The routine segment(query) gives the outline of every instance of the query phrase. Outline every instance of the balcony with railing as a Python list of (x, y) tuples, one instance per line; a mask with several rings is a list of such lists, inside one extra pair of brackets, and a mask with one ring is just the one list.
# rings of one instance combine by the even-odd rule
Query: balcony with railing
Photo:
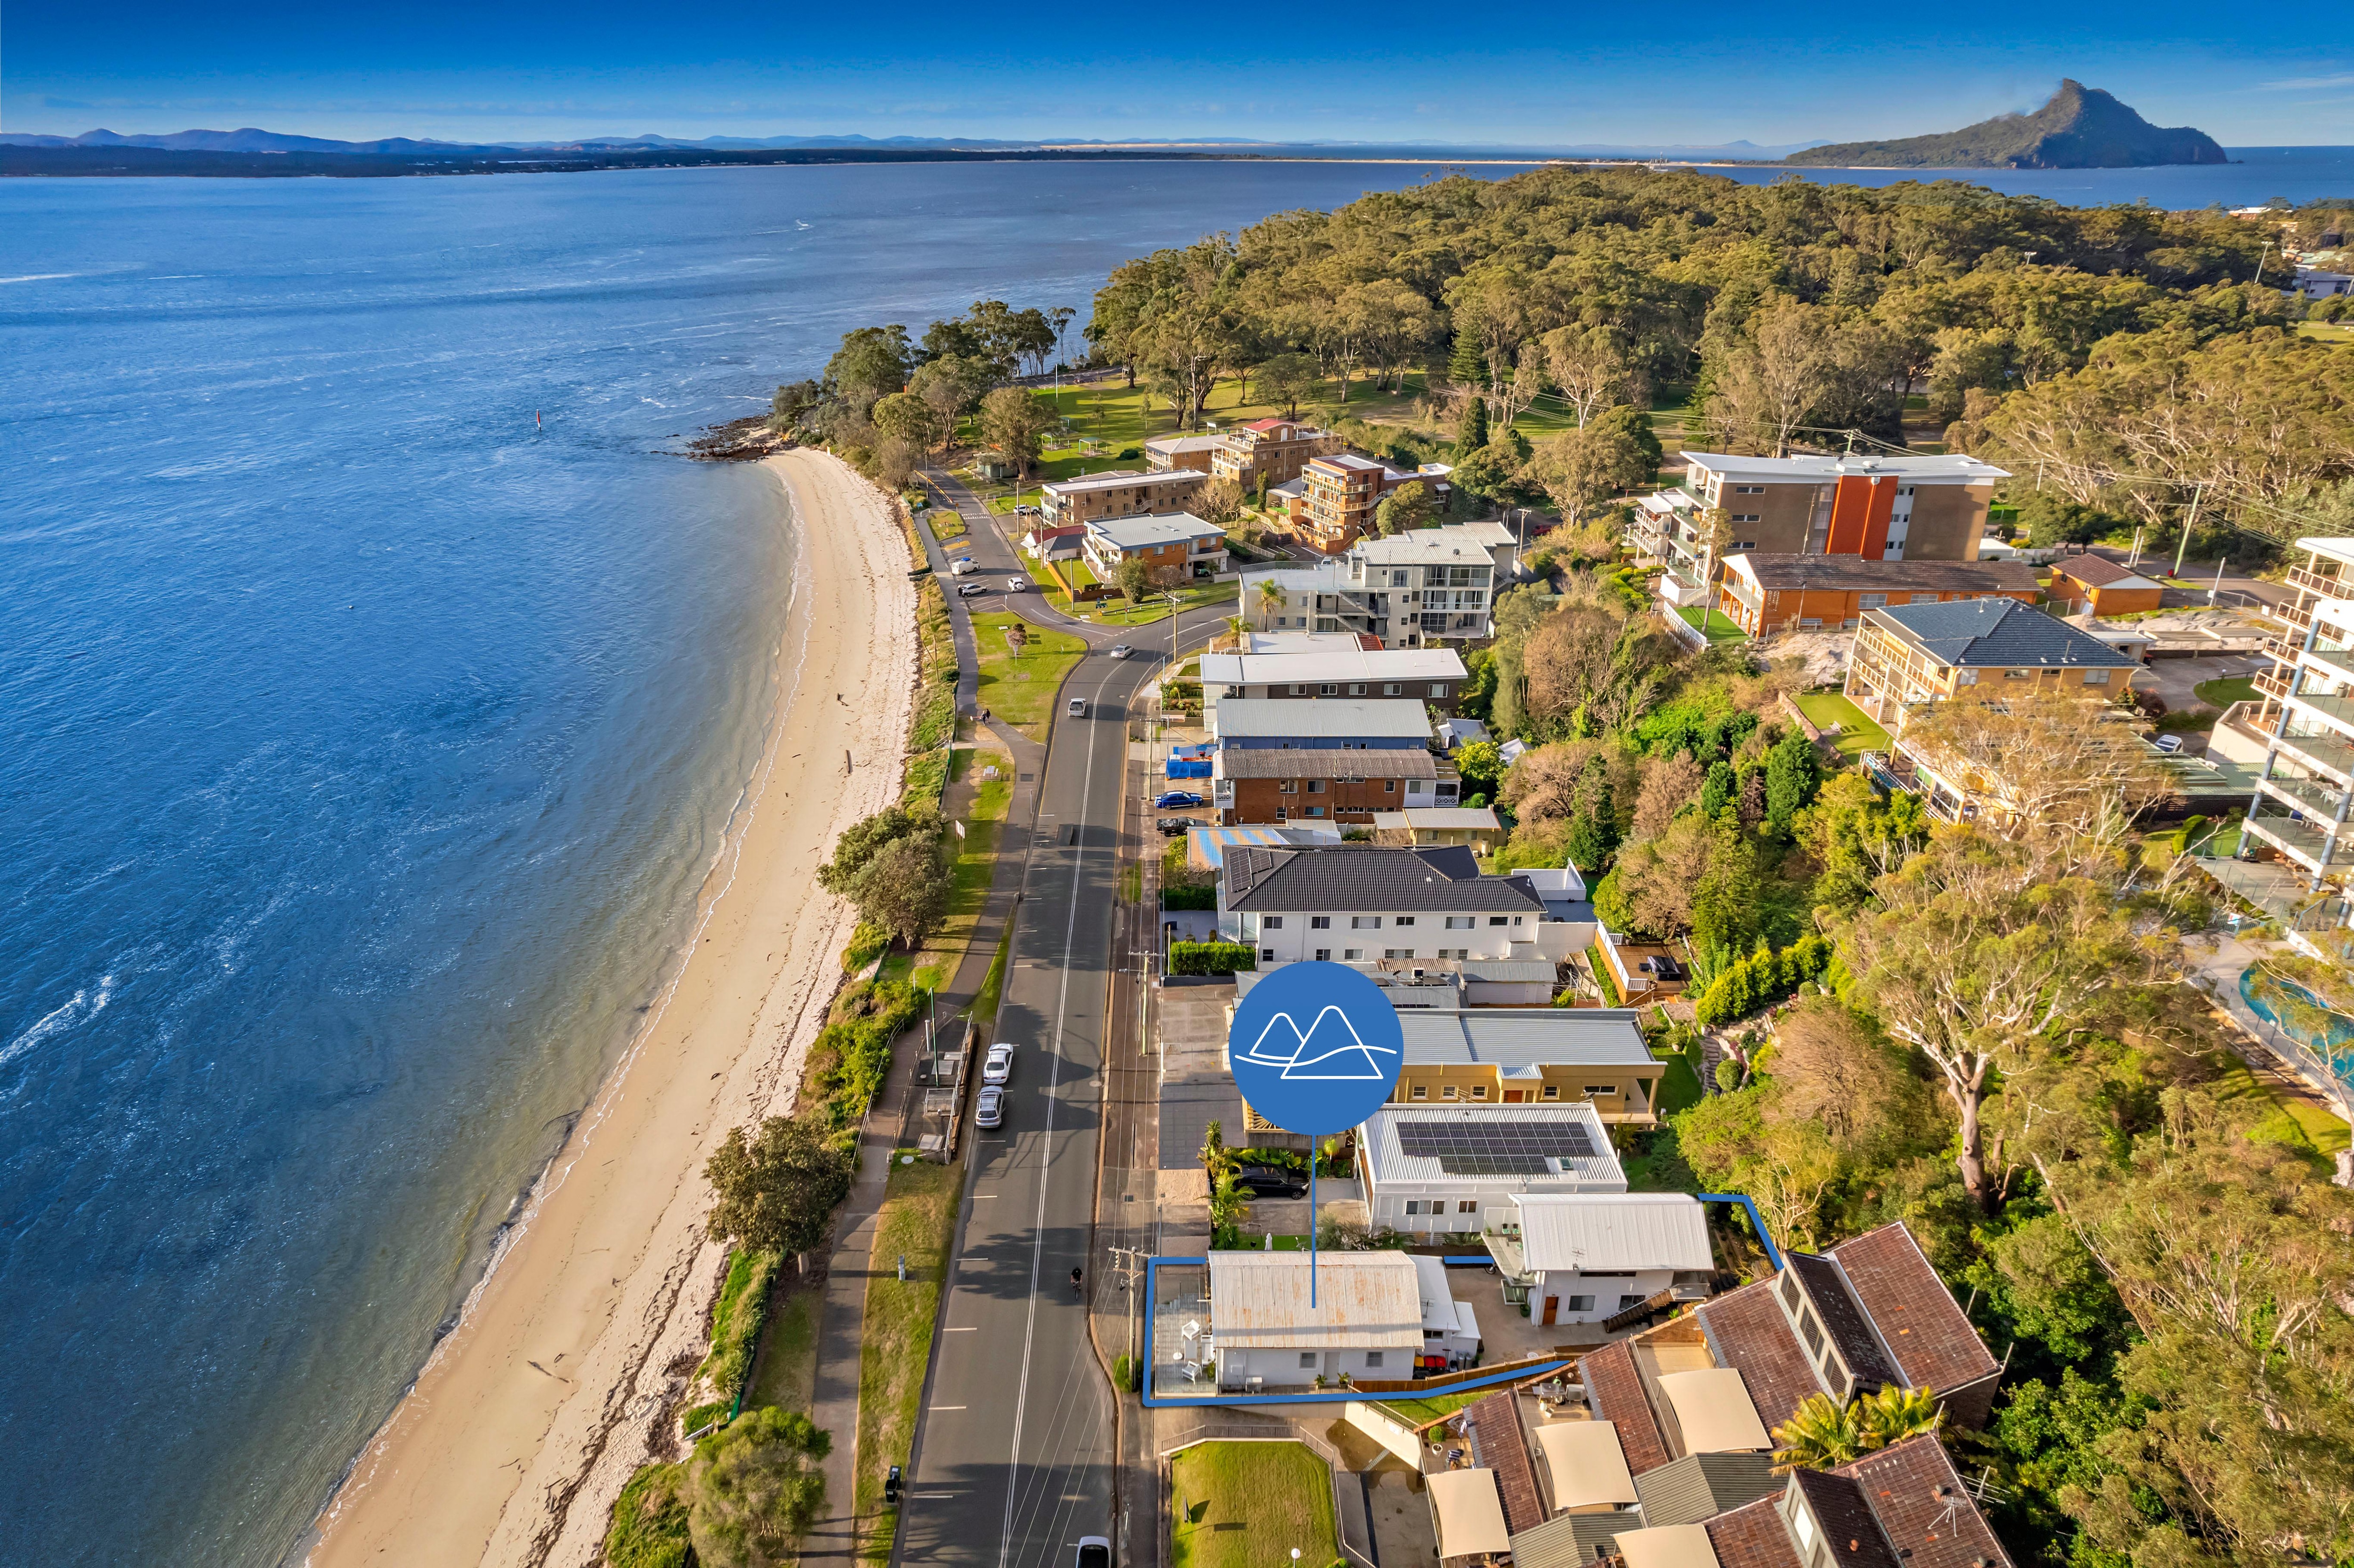
[(2329, 864), (2332, 835), (2327, 825), (2295, 817), (2286, 812), (2259, 811), (2246, 820), (2247, 829), (2313, 871), (2319, 872)]
[(2294, 810), (2327, 820), (2336, 820), (2343, 804), (2347, 791), (2322, 779), (2288, 777), (2271, 777), (2259, 779), (2259, 787), (2267, 793), (2282, 800)]
[(2331, 563), (2321, 567), (2291, 567), (2286, 573), (2286, 581), (2291, 586), (2321, 597), (2333, 599), (2354, 598), (2354, 576), (2349, 576), (2341, 566)]
[[(2330, 732), (2293, 726), (2276, 737), (2280, 749), (2302, 763), (2354, 781), (2354, 744), (2349, 744)], [(2269, 738), (2270, 715), (2257, 728)]]
[(2312, 648), (2298, 648), (2287, 656), (2293, 660), (2300, 659), (2310, 668), (2326, 679), (2338, 682), (2354, 682), (2354, 650), (2344, 646), (2331, 646), (2317, 642)]
[(2305, 710), (2343, 727), (2348, 734), (2354, 734), (2354, 699), (2340, 694), (2322, 694), (2291, 688), (2285, 695), (2293, 711)]

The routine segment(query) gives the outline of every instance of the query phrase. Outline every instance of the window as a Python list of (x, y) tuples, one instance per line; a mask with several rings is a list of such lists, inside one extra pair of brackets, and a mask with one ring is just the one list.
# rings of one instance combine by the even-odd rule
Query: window
[(1450, 949), (1442, 948), (1436, 951), (1435, 957), (1441, 959), (1449, 959), (1463, 960), (1469, 959), (1469, 948), (1458, 948)]
[(1402, 693), (1402, 686), (1397, 683), (1384, 683), (1383, 694), (1386, 696), (1399, 696)]
[(1320, 684), (1319, 691), (1320, 695), (1330, 696), (1338, 694), (1339, 687), (1337, 683), (1326, 683)]
[(1753, 524), (1762, 522), (1762, 514), (1734, 514), (1728, 520), (1736, 524)]
[(1330, 961), (1331, 957), (1331, 949), (1328, 948), (1314, 948), (1314, 960), (1320, 962)]
[(1889, 602), (1889, 596), (1883, 592), (1859, 593), (1858, 599), (1859, 609), (1870, 609), (1882, 608)]
[(1422, 1212), (1420, 1200), (1406, 1200), (1404, 1212), (1409, 1216), (1418, 1215)]
[(1354, 696), (1363, 696), (1366, 692), (1366, 685), (1363, 683), (1352, 683), (1350, 686), (1350, 695)]
[(1416, 1085), (1412, 1087), (1411, 1097), (1416, 1100), (1426, 1100), (1428, 1097), (1427, 1085)]
[(2033, 672), (2030, 670), (2021, 668), (2015, 668), (2005, 671), (2005, 680), (2024, 680), (2032, 678)]
[(1264, 929), (1272, 930), (1282, 928), (1283, 917), (1279, 916), (1263, 916), (1261, 924)]
[(1477, 1212), (1477, 1200), (1459, 1200), (1458, 1205), (1458, 1213), (1471, 1214)]
[(1476, 916), (1445, 916), (1445, 928), (1449, 929), (1463, 929), (1471, 928), (1476, 926)]
[(1488, 1086), (1484, 1085), (1476, 1085), (1471, 1087), (1470, 1097), (1474, 1100), (1485, 1100), (1488, 1097)]
[(1618, 1299), (1618, 1309), (1623, 1311), (1640, 1305), (1646, 1298), (1638, 1294), (1622, 1294)]
[(1299, 1364), (1300, 1370), (1313, 1371), (1318, 1367), (1318, 1357), (1315, 1351), (1302, 1351), (1299, 1356)]
[(1384, 959), (1395, 960), (1411, 960), (1416, 957), (1414, 948), (1384, 948)]
[(1384, 780), (1384, 793), (1388, 794), (1394, 794), (1396, 789), (1396, 780), (1393, 779)]
[(1507, 918), (1501, 916), (1490, 916), (1488, 920), (1489, 927), (1499, 927), (1506, 926)]
[(1394, 927), (1413, 927), (1416, 923), (1416, 916), (1394, 916), (1392, 922)]
[(1358, 948), (1345, 948), (1343, 951), (1342, 961), (1349, 962), (1361, 961), (1363, 958), (1363, 949)]
[(1582, 1313), (1593, 1311), (1596, 1298), (1591, 1295), (1573, 1295), (1568, 1299), (1568, 1310), (1574, 1313)]
[(1307, 816), (1311, 819), (1320, 819), (1325, 816), (1325, 808), (1321, 806), (1311, 806), (1307, 809)]
[(1427, 695), (1432, 698), (1442, 699), (1447, 695), (1447, 688), (1444, 683), (1436, 683), (1429, 685)]
[(1262, 961), (1272, 963), (1277, 959), (1276, 950), (1270, 948), (1263, 948), (1260, 951), (1260, 957)]
[(1298, 792), (1298, 779), (1283, 779), (1278, 782), (1278, 793), (1290, 794)]
[(1560, 1096), (1560, 1086), (1548, 1084), (1543, 1086), (1542, 1098), (1545, 1100), (1557, 1100)]
[(2084, 685), (2105, 685), (2109, 683), (2110, 672), (2106, 670), (2086, 671), (2084, 677)]
[(1367, 1351), (1364, 1354), (1364, 1366), (1369, 1370), (1380, 1369), (1384, 1365), (1384, 1353), (1380, 1351)]
[(1611, 1097), (1617, 1096), (1621, 1092), (1618, 1086), (1608, 1084), (1597, 1086), (1589, 1084), (1584, 1086), (1584, 1092), (1588, 1097)]
[(1733, 487), (1734, 494), (1756, 494), (1763, 495), (1766, 492), (1766, 486), (1759, 484), (1754, 485), (1736, 485)]
[(1304, 683), (1295, 683), (1290, 685), (1290, 694), (1296, 696), (1306, 694), (1307, 688)]
[(1963, 669), (1956, 672), (1956, 683), (1958, 686), (1975, 685), (1978, 681), (1978, 671), (1969, 669)]
[(1377, 929), (1381, 927), (1381, 917), (1369, 916), (1351, 916), (1351, 929)]
[(1442, 1100), (1454, 1100), (1458, 1097), (1457, 1086), (1452, 1085), (1442, 1086), (1441, 1096)]
[(1320, 794), (1327, 792), (1327, 781), (1323, 779), (1312, 779), (1308, 782), (1308, 792), (1311, 794)]

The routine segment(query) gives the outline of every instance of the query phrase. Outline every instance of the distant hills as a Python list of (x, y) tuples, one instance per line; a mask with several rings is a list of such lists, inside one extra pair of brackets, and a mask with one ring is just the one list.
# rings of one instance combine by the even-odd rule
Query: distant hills
[(2220, 164), (2230, 161), (2216, 141), (2197, 129), (2155, 127), (2108, 92), (2065, 79), (2050, 101), (2031, 114), (2004, 114), (1954, 132), (1887, 141), (1823, 144), (1788, 155), (1781, 162), (1798, 166), (2073, 169), (2183, 164)]

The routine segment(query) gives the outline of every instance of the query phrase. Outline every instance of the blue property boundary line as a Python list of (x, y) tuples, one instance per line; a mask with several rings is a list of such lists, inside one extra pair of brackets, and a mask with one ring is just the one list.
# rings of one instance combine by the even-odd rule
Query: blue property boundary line
[(1755, 1233), (1766, 1251), (1774, 1268), (1778, 1272), (1785, 1266), (1784, 1261), (1751, 1198), (1744, 1194), (1713, 1193), (1703, 1192), (1695, 1195), (1702, 1202), (1721, 1202), (1737, 1204), (1745, 1212)]
[[(1157, 1272), (1161, 1266), (1208, 1266), (1207, 1256), (1157, 1256), (1145, 1259), (1145, 1361), (1140, 1392), (1141, 1403), (1148, 1408), (1193, 1408), (1358, 1402), (1379, 1403), (1387, 1400), (1433, 1397), (1545, 1376), (1573, 1365), (1575, 1358), (1564, 1358), (1543, 1366), (1526, 1366), (1437, 1386), (1424, 1393), (1403, 1391), (1382, 1393), (1357, 1390), (1295, 1394), (1161, 1396), (1153, 1393), (1152, 1329), (1157, 1294)], [(1442, 1259), (1448, 1264), (1492, 1264), (1491, 1257)]]

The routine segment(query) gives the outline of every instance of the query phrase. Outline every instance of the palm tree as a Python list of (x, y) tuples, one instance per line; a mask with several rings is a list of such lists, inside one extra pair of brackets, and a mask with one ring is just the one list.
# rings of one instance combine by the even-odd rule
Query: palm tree
[(1938, 1427), (1942, 1414), (1933, 1391), (1925, 1387), (1909, 1390), (1885, 1384), (1876, 1393), (1858, 1401), (1855, 1407), (1868, 1449), (1882, 1447)]
[(1800, 1468), (1821, 1469), (1853, 1460), (1877, 1445), (1868, 1441), (1856, 1404), (1841, 1406), (1825, 1393), (1818, 1393), (1800, 1404), (1772, 1434), (1776, 1446), (1773, 1456), (1776, 1474)]
[(1257, 588), (1262, 613), (1272, 615), (1281, 610), (1285, 607), (1286, 598), (1283, 588), (1270, 576), (1260, 579)]

